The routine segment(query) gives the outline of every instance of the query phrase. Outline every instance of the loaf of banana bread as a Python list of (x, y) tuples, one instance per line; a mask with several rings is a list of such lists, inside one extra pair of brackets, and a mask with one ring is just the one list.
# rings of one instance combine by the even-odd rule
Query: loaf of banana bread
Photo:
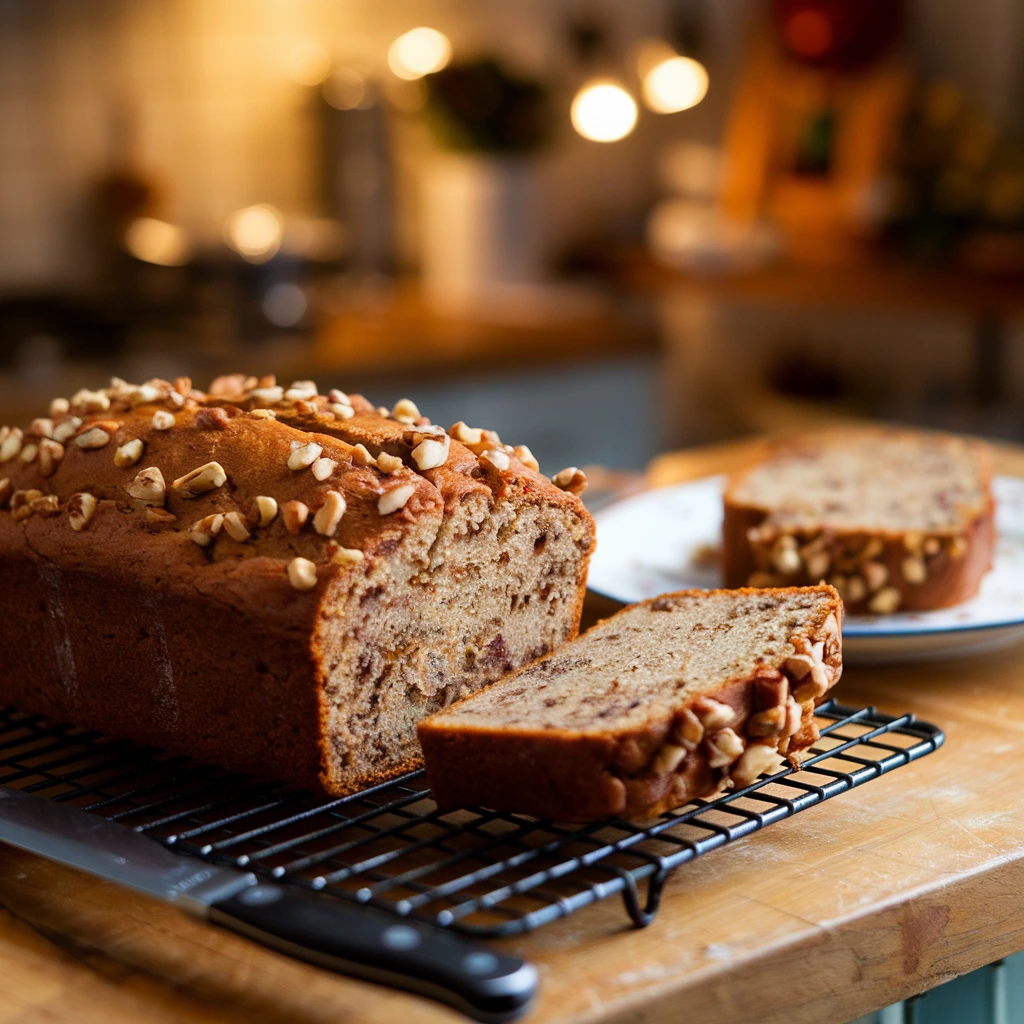
[(995, 538), (990, 456), (984, 443), (948, 435), (868, 427), (843, 429), (785, 443), (772, 457), (733, 478), (724, 495), (723, 557), (725, 586), (767, 586), (802, 585), (826, 580), (838, 589), (849, 612), (887, 613), (937, 608), (959, 603), (974, 596), (991, 564)]
[(0, 702), (220, 764), (342, 794), (388, 779), (421, 761), (415, 730), (418, 720), (556, 648), (577, 633), (594, 524), (577, 496), (585, 482), (578, 470), (559, 474), (560, 488), (543, 476), (528, 449), (506, 446), (493, 432), (458, 424), (447, 431), (430, 423), (408, 399), (387, 410), (336, 390), (322, 396), (311, 381), (280, 387), (273, 378), (222, 377), (202, 393), (186, 378), (132, 385), (116, 379), (110, 387), (58, 400), (26, 429), (0, 428)]
[(712, 793), (724, 785), (745, 787), (818, 739), (812, 711), (841, 675), (841, 599), (832, 587), (687, 591), (662, 596), (621, 610), (560, 650), (421, 722), (419, 729), (431, 789), (440, 807), (480, 806), (568, 821), (596, 820), (613, 815), (643, 819)]

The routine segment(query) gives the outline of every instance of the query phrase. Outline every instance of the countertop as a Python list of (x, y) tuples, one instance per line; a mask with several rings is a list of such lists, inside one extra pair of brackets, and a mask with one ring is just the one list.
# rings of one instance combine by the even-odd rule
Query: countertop
[[(1024, 650), (1019, 646), (973, 659), (880, 668), (848, 667), (836, 693), (844, 704), (873, 704), (893, 714), (911, 711), (945, 730), (946, 742), (939, 752), (682, 867), (667, 882), (658, 918), (645, 930), (633, 930), (616, 897), (503, 946), (536, 962), (542, 988), (529, 1022), (676, 1022), (684, 1017), (708, 1024), (840, 1024), (1024, 948)], [(464, 1019), (438, 1004), (309, 968), (135, 894), (12, 849), (0, 847), (0, 1024), (48, 1022), (385, 1021), (425, 1022)], [(741, 465), (760, 449), (758, 442), (663, 456), (651, 469), (652, 482), (662, 484)], [(999, 471), (1024, 475), (1024, 449), (1000, 448)], [(602, 610), (592, 601), (589, 618)]]

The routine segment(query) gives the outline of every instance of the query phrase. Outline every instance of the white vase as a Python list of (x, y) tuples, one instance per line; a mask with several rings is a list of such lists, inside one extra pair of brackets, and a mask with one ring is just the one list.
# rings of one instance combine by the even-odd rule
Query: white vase
[(423, 177), (422, 265), (424, 288), (429, 301), (440, 309), (465, 312), (494, 310), (507, 304), (519, 292), (530, 289), (542, 280), (544, 255), (539, 211), (540, 188), (538, 163), (532, 159), (445, 155), (426, 166)]

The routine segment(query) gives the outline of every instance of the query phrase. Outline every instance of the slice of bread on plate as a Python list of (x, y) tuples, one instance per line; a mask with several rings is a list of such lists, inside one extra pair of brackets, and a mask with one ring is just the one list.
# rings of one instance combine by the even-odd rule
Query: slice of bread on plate
[(832, 586), (800, 588), (682, 591), (629, 606), (555, 652), (420, 723), (418, 729), (431, 788), (439, 807), (482, 806), (567, 821), (597, 820), (609, 816), (644, 819), (718, 791), (724, 785), (743, 787), (783, 765), (783, 758), (809, 746), (818, 738), (812, 711), (840, 677), (842, 602)]
[(830, 582), (841, 593), (848, 612), (886, 613), (932, 609), (957, 604), (974, 597), (992, 562), (995, 534), (990, 455), (984, 443), (955, 436), (884, 428), (846, 428), (781, 444), (774, 455), (731, 479), (724, 496), (723, 559), (725, 586), (772, 587)]

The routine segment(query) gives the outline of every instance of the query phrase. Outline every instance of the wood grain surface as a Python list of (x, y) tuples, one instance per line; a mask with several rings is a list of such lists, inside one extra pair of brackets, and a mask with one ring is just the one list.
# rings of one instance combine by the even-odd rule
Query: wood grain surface
[[(541, 973), (541, 994), (529, 1021), (666, 1023), (690, 1019), (706, 1024), (839, 1024), (1024, 948), (1024, 649), (1017, 647), (969, 660), (880, 668), (848, 668), (836, 694), (845, 704), (875, 704), (887, 712), (912, 711), (946, 730), (946, 745), (935, 754), (681, 868), (667, 882), (659, 916), (648, 929), (634, 931), (616, 898), (502, 946), (534, 960)], [(0, 851), (0, 1023), (157, 1021), (438, 1022), (462, 1019), (439, 1005), (304, 966), (133, 893), (8, 848)], [(657, 485), (737, 467), (759, 451), (760, 442), (665, 456), (651, 468)], [(1005, 448), (998, 451), (999, 471), (1024, 474), (1024, 450)]]

